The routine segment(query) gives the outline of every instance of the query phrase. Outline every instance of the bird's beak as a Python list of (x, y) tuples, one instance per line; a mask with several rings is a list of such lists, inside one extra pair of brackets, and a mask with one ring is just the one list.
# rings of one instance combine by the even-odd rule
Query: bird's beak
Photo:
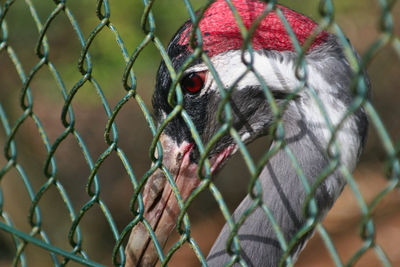
[[(180, 209), (175, 196), (170, 185), (166, 179), (164, 174), (159, 168), (149, 178), (143, 190), (144, 212), (144, 217), (148, 222), (154, 231), (160, 246), (163, 247), (176, 224)], [(165, 134), (161, 134), (160, 140), (163, 150), (163, 164), (169, 171), (176, 184), (183, 201), (187, 199), (190, 194), (201, 182), (196, 173), (198, 164), (190, 162), (190, 153), (193, 148), (193, 144), (185, 142), (179, 145)], [(148, 231), (141, 221), (132, 230), (126, 249), (126, 266), (144, 266), (142, 267), (154, 266), (158, 258), (158, 254)], [(229, 155), (233, 150), (232, 146), (214, 157), (210, 158), (211, 168), (211, 172), (215, 171), (218, 167)]]

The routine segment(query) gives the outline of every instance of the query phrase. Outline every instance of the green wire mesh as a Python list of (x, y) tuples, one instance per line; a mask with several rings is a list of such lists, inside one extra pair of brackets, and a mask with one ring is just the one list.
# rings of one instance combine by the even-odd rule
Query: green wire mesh
[[(363, 70), (384, 50), (391, 49), (397, 64), (400, 60), (400, 40), (393, 13), (399, 15), (397, 1), (371, 0), (378, 22), (378, 37), (367, 46), (359, 64), (343, 32), (336, 21), (333, 1), (323, 0), (308, 3), (318, 15), (319, 31), (326, 29), (337, 34), (355, 74), (351, 89), (355, 96), (346, 116), (364, 106), (374, 130), (376, 142), (383, 155), (385, 184), (380, 191), (366, 201), (355, 178), (339, 161), (340, 151), (333, 137), (330, 143), (331, 161), (327, 169), (320, 174), (319, 183), (335, 170), (340, 170), (359, 207), (360, 216), (358, 237), (362, 241), (353, 255), (343, 261), (328, 230), (316, 218), (316, 203), (312, 196), (318, 184), (309, 185), (295, 157), (283, 143), (282, 109), (277, 106), (270, 91), (252, 65), (252, 58), (248, 60), (246, 73), (251, 72), (259, 79), (274, 116), (273, 137), (276, 145), (263, 153), (256, 162), (233, 126), (229, 98), (237, 82), (225, 90), (209, 58), (202, 50), (202, 41), (197, 25), (204, 11), (213, 1), (170, 1), (170, 9), (181, 8), (182, 21), (174, 20), (174, 10), (168, 10), (172, 15), (168, 16), (156, 10), (161, 1), (144, 0), (140, 3), (129, 3), (98, 0), (96, 4), (89, 1), (57, 1), (9, 0), (0, 2), (0, 69), (2, 73), (0, 83), (0, 140), (3, 147), (3, 154), (0, 160), (0, 237), (8, 241), (0, 242), (0, 250), (9, 251), (8, 263), (25, 266), (31, 264), (34, 250), (40, 246), (44, 258), (57, 267), (74, 262), (89, 266), (113, 265), (122, 267), (125, 262), (124, 247), (131, 229), (139, 222), (143, 222), (149, 232), (158, 252), (161, 265), (166, 266), (177, 251), (187, 243), (197, 256), (197, 264), (206, 265), (205, 253), (191, 233), (192, 229), (187, 211), (203, 191), (208, 191), (215, 200), (231, 231), (227, 246), (231, 257), (228, 267), (236, 263), (247, 266), (240, 254), (240, 246), (237, 231), (248, 215), (259, 206), (273, 225), (284, 254), (280, 265), (295, 265), (289, 254), (299, 239), (312, 228), (316, 228), (335, 266), (351, 266), (371, 250), (383, 266), (391, 266), (394, 257), (379, 245), (373, 214), (384, 198), (397, 190), (400, 172), (400, 139), (393, 138), (374, 106), (368, 99)], [(280, 149), (287, 151), (308, 194), (304, 210), (308, 217), (307, 222), (292, 240), (286, 240), (268, 207), (261, 199), (262, 190), (257, 178), (266, 162)], [(187, 66), (199, 57), (205, 62), (220, 88), (222, 100), (217, 115), (222, 125), (208, 144), (203, 144), (189, 115), (182, 107), (183, 96), (178, 82)], [(230, 134), (237, 144), (241, 155), (250, 174), (247, 190), (254, 202), (237, 222), (232, 219), (231, 211), (219, 188), (212, 179), (207, 155), (214, 144), (225, 134)], [(173, 179), (162, 162), (162, 149), (158, 139), (166, 125), (173, 117), (181, 115), (189, 127), (201, 155), (198, 174), (202, 182), (184, 203)], [(181, 208), (177, 224), (178, 240), (163, 251), (151, 227), (143, 217), (143, 201), (140, 193), (149, 176), (159, 168), (163, 169)], [(137, 77), (142, 74), (141, 68), (151, 68), (154, 74), (158, 65), (146, 66), (144, 62), (154, 52), (165, 62), (173, 81), (168, 102), (175, 107), (158, 128), (152, 118), (149, 99), (152, 89), (141, 93), (143, 87), (152, 88), (152, 82), (139, 83)], [(168, 38), (188, 16), (195, 26), (190, 40), (194, 53), (179, 70), (174, 70), (165, 49)], [(301, 46), (275, 1), (266, 1), (268, 5), (261, 18), (274, 9), (284, 24), (298, 55), (296, 73), (303, 85), (295, 90), (310, 90), (322, 113), (327, 114), (314, 91), (304, 86), (306, 80), (304, 53), (311, 41)], [(92, 144), (90, 135), (81, 130), (82, 124), (96, 124), (98, 117), (81, 122), (82, 106), (102, 106), (100, 128), (92, 127), (104, 134), (104, 142)], [(115, 186), (122, 178), (129, 187), (130, 203), (120, 204), (129, 220), (120, 220), (110, 207), (111, 191), (106, 188)], [(139, 131), (144, 128), (148, 135), (147, 154), (133, 157), (118, 134), (133, 129), (138, 137), (133, 142), (141, 142)], [(102, 236), (103, 232), (90, 232), (88, 225), (103, 221), (109, 238), (100, 239), (109, 250), (107, 255), (94, 252), (86, 242), (92, 234)], [(252, 52), (251, 37), (259, 19), (247, 30), (230, 0), (226, 0), (236, 18), (244, 41), (242, 49)], [(51, 194), (65, 218), (54, 218), (45, 203)], [(119, 121), (125, 110), (132, 109), (135, 104), (135, 116), (141, 116), (141, 125), (130, 123), (129, 118)], [(56, 131), (44, 123), (43, 114), (56, 114), (59, 121)], [(65, 152), (65, 146), (73, 146), (83, 156), (75, 160), (60, 156)], [(120, 172), (106, 171), (109, 161), (119, 162)], [(67, 173), (79, 173), (84, 182), (72, 183)], [(19, 20), (32, 30), (16, 32)], [(336, 129), (325, 114), (325, 121), (332, 133), (336, 133), (340, 125)], [(73, 70), (58, 62), (74, 59)], [(113, 55), (109, 62), (96, 63), (103, 55)], [(40, 151), (28, 148), (31, 142), (40, 142)], [(76, 42), (76, 49), (63, 48), (63, 43)], [(104, 76), (117, 76), (117, 83), (104, 81)], [(121, 67), (116, 70), (96, 67), (100, 64)], [(139, 158), (147, 158), (146, 167), (138, 167)], [(33, 164), (35, 158), (40, 159), (40, 172)], [(34, 53), (23, 46), (34, 42)], [(140, 25), (140, 31), (131, 29), (130, 23)], [(68, 35), (55, 38), (63, 28)], [(126, 16), (113, 17), (113, 9)], [(21, 188), (14, 194), (9, 191), (16, 187)], [(45, 101), (57, 103), (46, 107)], [(18, 209), (21, 216), (14, 221)], [(106, 38), (107, 42), (108, 48), (101, 42)], [(50, 100), (42, 98), (46, 94), (50, 95)], [(51, 89), (39, 93), (46, 86)], [(119, 193), (112, 196), (118, 201)], [(79, 170), (67, 172), (66, 168)], [(158, 15), (162, 23), (156, 23)], [(125, 24), (119, 24), (123, 20), (130, 22)], [(76, 165), (77, 160), (84, 162)]]

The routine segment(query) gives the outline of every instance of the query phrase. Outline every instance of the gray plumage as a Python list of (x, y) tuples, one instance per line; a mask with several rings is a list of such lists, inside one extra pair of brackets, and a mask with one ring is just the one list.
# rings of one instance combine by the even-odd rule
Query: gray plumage
[[(271, 211), (282, 231), (287, 242), (291, 240), (298, 230), (303, 226), (305, 219), (302, 214), (302, 210), (306, 193), (303, 184), (298, 176), (288, 155), (284, 150), (279, 150), (267, 164), (259, 177), (263, 190), (263, 201)], [(257, 208), (239, 229), (238, 236), (241, 242), (241, 255), (249, 266), (276, 266), (282, 254), (281, 247), (271, 223), (262, 208)], [(328, 160), (316, 136), (303, 122), (301, 116), (290, 118), (291, 123), (285, 127), (287, 147), (294, 153), (303, 172), (311, 185), (317, 176), (327, 164)], [(207, 259), (209, 266), (223, 266), (231, 257), (225, 252), (226, 240), (230, 233), (229, 227), (225, 225), (217, 240), (214, 244)], [(321, 218), (328, 211), (337, 196), (329, 194), (323, 183), (315, 194)], [(238, 218), (254, 201), (247, 195), (234, 213), (234, 218)], [(293, 253), (294, 255), (303, 247), (305, 240), (311, 235), (306, 235), (299, 243)], [(341, 191), (344, 184), (343, 179), (332, 176), (327, 179), (340, 179), (336, 190)], [(287, 121), (287, 116), (283, 119)]]
[[(306, 219), (302, 213), (305, 203), (306, 191), (286, 151), (280, 149), (267, 163), (259, 177), (263, 190), (262, 200), (271, 211), (281, 229), (288, 244), (305, 223)], [(290, 103), (283, 116), (285, 135), (285, 143), (288, 149), (293, 153), (310, 185), (314, 184), (319, 174), (327, 167), (329, 160), (327, 153), (327, 141), (322, 132), (326, 125), (315, 124), (306, 117), (303, 111), (303, 104), (308, 101), (300, 98), (308, 98), (309, 94), (300, 94), (298, 99)], [(238, 233), (241, 249), (241, 255), (248, 266), (277, 266), (282, 255), (282, 249), (271, 223), (266, 214), (261, 208), (257, 208), (239, 229)], [(351, 82), (352, 72), (339, 44), (332, 35), (330, 41), (306, 56), (308, 64), (316, 63), (316, 68), (336, 91), (332, 99), (347, 107), (354, 101), (349, 88)], [(319, 186), (314, 195), (318, 208), (318, 220), (322, 219), (329, 210), (344, 187), (345, 181), (337, 169)], [(368, 122), (365, 112), (361, 108), (346, 120), (353, 122), (342, 130), (349, 136), (356, 137), (354, 142), (347, 143), (357, 149), (357, 157), (359, 156), (366, 139)], [(230, 233), (230, 228), (226, 224), (214, 244), (207, 258), (208, 266), (222, 266), (232, 258), (226, 251), (226, 243)], [(254, 201), (247, 195), (233, 214), (235, 222)], [(313, 233), (313, 229), (301, 238), (290, 254), (295, 259)], [(271, 57), (280, 57), (280, 60), (295, 60), (294, 52), (286, 52), (286, 58), (283, 53), (267, 52)], [(265, 118), (271, 115), (266, 107), (260, 106)], [(336, 108), (340, 110), (340, 105), (331, 104)], [(368, 87), (369, 81), (365, 75)], [(314, 88), (318, 93), (320, 88)], [(349, 166), (350, 172), (354, 166)], [(347, 165), (346, 161), (341, 163)]]

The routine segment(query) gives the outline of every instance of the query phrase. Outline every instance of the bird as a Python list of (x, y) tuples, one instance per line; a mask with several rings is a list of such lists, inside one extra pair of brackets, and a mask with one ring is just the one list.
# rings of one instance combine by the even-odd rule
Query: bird
[[(296, 234), (306, 223), (307, 217), (303, 212), (307, 194), (298, 170), (293, 163), (293, 156), (310, 186), (314, 185), (335, 155), (330, 143), (332, 136), (339, 148), (338, 164), (350, 172), (354, 170), (365, 145), (368, 131), (368, 117), (362, 105), (349, 115), (345, 114), (355, 100), (351, 88), (353, 78), (356, 74), (346, 57), (343, 43), (336, 34), (319, 28), (318, 24), (308, 17), (277, 3), (269, 12), (265, 12), (269, 7), (267, 3), (256, 0), (230, 0), (247, 30), (261, 16), (251, 38), (252, 51), (243, 48), (243, 37), (230, 6), (225, 0), (215, 0), (208, 6), (198, 24), (202, 39), (202, 49), (209, 59), (225, 91), (233, 86), (229, 99), (232, 115), (232, 126), (245, 144), (268, 134), (273, 135), (277, 119), (259, 79), (260, 76), (274, 99), (277, 106), (282, 108), (280, 119), (282, 123), (283, 135), (280, 141), (273, 137), (271, 148), (282, 142), (280, 149), (274, 153), (264, 166), (258, 178), (262, 191), (261, 200), (271, 212), (286, 242), (290, 242)], [(216, 77), (202, 58), (197, 56), (185, 69), (179, 82), (183, 95), (182, 106), (190, 118), (204, 144), (208, 143), (222, 125), (216, 115), (222, 98)], [(201, 153), (182, 114), (178, 113), (165, 127), (159, 138), (163, 152), (163, 164), (169, 171), (184, 202), (202, 180), (196, 175)], [(248, 266), (278, 266), (284, 253), (283, 249), (271, 221), (260, 205), (247, 217), (237, 232), (240, 247), (240, 258)], [(161, 247), (165, 244), (176, 223), (180, 210), (174, 193), (162, 170), (158, 168), (148, 179), (143, 189), (144, 217), (152, 228)], [(158, 260), (157, 251), (145, 225), (140, 221), (133, 227), (125, 250), (126, 266), (154, 266)], [(313, 195), (317, 209), (316, 219), (321, 222), (347, 184), (343, 174), (336, 168), (318, 183)], [(163, 60), (159, 68), (152, 102), (155, 120), (161, 125), (174, 108), (167, 99), (173, 82), (167, 65)], [(167, 46), (167, 52), (176, 71), (180, 70), (187, 60), (195, 52), (189, 42), (194, 23), (189, 19), (180, 28)], [(208, 157), (214, 175), (239, 148), (231, 134), (224, 134), (209, 151)], [(224, 266), (232, 257), (226, 249), (231, 229), (226, 223), (206, 258), (208, 266)], [(294, 43), (279, 14), (283, 15), (300, 45), (307, 48), (304, 55), (305, 65), (303, 83), (296, 65), (298, 57)], [(312, 228), (298, 240), (289, 253), (294, 262), (316, 229)], [(249, 193), (233, 212), (232, 218), (236, 222), (254, 202)], [(362, 70), (364, 82), (367, 86), (369, 96), (370, 84), (367, 74)], [(253, 71), (246, 72), (250, 60)], [(359, 60), (357, 52), (352, 47), (355, 57)]]

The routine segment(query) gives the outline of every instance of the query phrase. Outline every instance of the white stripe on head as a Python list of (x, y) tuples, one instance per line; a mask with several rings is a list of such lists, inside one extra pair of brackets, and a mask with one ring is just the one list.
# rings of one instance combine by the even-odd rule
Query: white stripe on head
[[(259, 51), (255, 51), (253, 55), (253, 67), (263, 79), (266, 85), (272, 90), (276, 91), (289, 92), (297, 89), (300, 83), (295, 74), (295, 55), (291, 52), (278, 52), (270, 51), (266, 53)], [(342, 119), (346, 111), (347, 107), (343, 102), (333, 97), (338, 94), (337, 84), (329, 84), (324, 78), (316, 66), (322, 63), (307, 59), (307, 84), (316, 91), (317, 95), (325, 110), (333, 127), (337, 126)], [(322, 137), (321, 144), (326, 146), (332, 135), (330, 130), (317, 102), (312, 96), (309, 88), (305, 88), (299, 93), (300, 99), (297, 104), (299, 111), (303, 113), (306, 124), (316, 131), (320, 131)], [(241, 51), (227, 51), (211, 58), (211, 61), (221, 81), (225, 88), (229, 88), (247, 69), (246, 65), (242, 62)], [(336, 139), (340, 148), (342, 162), (352, 171), (355, 166), (360, 141), (356, 134), (356, 125), (354, 120), (354, 116), (347, 119), (338, 133)], [(236, 90), (241, 90), (253, 86), (258, 86), (261, 84), (253, 73), (249, 72), (237, 83)], [(200, 95), (210, 91), (219, 91), (218, 87), (211, 74), (209, 74), (205, 83), (205, 87)], [(208, 69), (204, 62), (188, 69), (185, 73), (203, 71)], [(250, 60), (250, 55), (246, 54), (246, 59)], [(247, 136), (242, 136), (242, 139), (247, 139)]]
[[(308, 84), (317, 92), (317, 96), (333, 127), (336, 128), (345, 116), (348, 106), (344, 103), (334, 97), (338, 92), (335, 84), (329, 84), (323, 77), (317, 69), (311, 63), (307, 65), (307, 70), (309, 75)], [(336, 139), (341, 156), (341, 160), (351, 172), (355, 167), (357, 158), (358, 150), (361, 145), (361, 141), (357, 134), (355, 116), (352, 115), (346, 119), (337, 134)], [(302, 109), (308, 125), (314, 125), (316, 129), (321, 131), (326, 143), (331, 139), (332, 134), (329, 128), (321, 110), (315, 98), (310, 95), (312, 94), (308, 91), (309, 95), (301, 108)], [(306, 91), (311, 89), (305, 88)]]
[[(281, 61), (267, 56), (261, 52), (255, 51), (253, 59), (254, 59), (253, 66), (261, 76), (269, 87), (276, 89), (281, 89), (286, 91), (297, 86), (299, 82), (295, 76), (293, 63), (285, 60)], [(242, 61), (242, 51), (227, 51), (211, 58), (211, 61), (218, 75), (218, 76), (225, 88), (229, 88), (247, 69), (246, 65)], [(237, 86), (237, 91), (248, 86), (258, 86), (260, 83), (253, 73), (249, 72), (240, 80)], [(205, 86), (206, 90), (203, 91), (202, 94), (209, 90), (219, 90), (212, 76), (213, 75), (208, 75)], [(207, 67), (203, 62), (186, 70), (185, 73), (197, 72), (207, 70)], [(250, 56), (247, 52), (246, 59), (250, 60)]]

